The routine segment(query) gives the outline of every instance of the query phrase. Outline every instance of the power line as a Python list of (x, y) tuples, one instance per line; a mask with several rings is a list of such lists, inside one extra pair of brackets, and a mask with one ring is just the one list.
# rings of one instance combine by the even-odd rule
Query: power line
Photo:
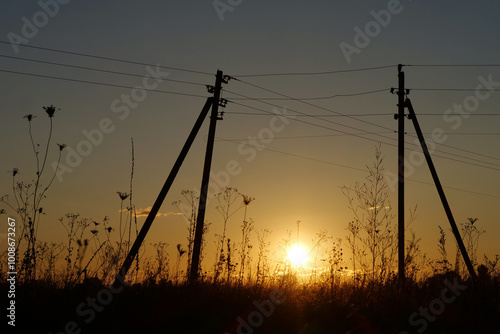
[[(9, 73), (54, 79), (91, 84), (111, 87), (126, 88), (134, 88), (128, 86), (90, 81), (65, 78), (43, 75), (13, 71), (1, 70), (0, 71)], [(45, 63), (55, 65), (98, 71), (125, 75), (138, 76), (133, 74), (121, 72), (110, 71), (86, 67), (56, 63), (17, 57), (17, 59)], [(284, 95), (253, 84), (247, 83), (248, 84), (274, 93), (283, 96), (291, 100), (297, 100), (306, 104), (331, 112), (363, 122), (383, 128), (388, 129), (379, 125), (354, 118), (354, 116), (344, 115), (331, 110)], [(198, 97), (206, 97), (199, 95), (168, 91), (150, 90), (156, 92), (179, 95)], [(23, 45), (23, 46), (72, 54), (76, 54), (78, 53), (40, 47)], [(118, 59), (114, 59), (106, 57), (102, 57), (84, 54), (77, 54), (80, 55), (104, 59), (120, 61), (132, 63), (138, 63)], [(369, 93), (383, 91), (382, 89), (377, 91), (372, 91), (352, 94), (355, 95), (361, 95)], [(332, 122), (330, 122), (345, 127), (357, 129), (343, 124)], [(178, 82), (200, 85), (202, 84), (183, 81), (175, 81)], [(248, 99), (260, 101), (260, 99), (245, 97)], [(367, 70), (369, 69), (359, 69), (351, 71)], [(467, 152), (474, 154), (477, 154), (468, 150)], [(393, 140), (393, 139), (383, 136), (382, 137)], [(443, 153), (452, 155), (451, 153), (443, 152)], [(14, 57), (5, 56), (9, 58), (16, 58)], [(308, 116), (317, 118), (318, 116)], [(165, 80), (172, 81), (170, 78)], [(246, 83), (246, 82), (236, 79), (239, 81)], [(237, 93), (231, 92), (231, 93), (239, 95)], [(377, 68), (369, 68), (373, 70)], [(10, 43), (2, 42), (8, 44)], [(146, 65), (148, 64), (140, 63)], [(366, 139), (368, 138), (360, 137)], [(488, 157), (490, 156), (482, 155)], [(489, 164), (491, 163), (483, 162)]]
[[(500, 198), (500, 196), (489, 194), (478, 192), (472, 191), (454, 187), (444, 186), (443, 187), (443, 188), (452, 190), (457, 191), (469, 193), (477, 195), (485, 196), (495, 198)], [(433, 183), (407, 178), (406, 181), (423, 184), (428, 185), (435, 187), (435, 184)]]
[[(336, 112), (336, 115), (310, 115), (306, 114), (298, 115), (294, 115), (294, 117), (298, 117), (302, 116), (309, 117), (322, 117), (341, 116), (353, 118), (363, 116), (369, 116), (370, 114), (348, 115), (343, 114)], [(460, 148), (455, 147), (451, 145), (441, 144), (444, 146), (461, 151), (488, 158), (498, 160), (500, 160), (499, 158), (494, 157), (487, 155), (474, 152)], [(473, 114), (479, 116), (496, 116), (500, 114)], [(442, 114), (433, 114), (427, 113), (429, 114), (418, 114), (425, 116), (432, 116), (436, 115), (442, 116)], [(492, 165), (497, 166), (499, 165), (490, 162), (480, 161), (484, 163)], [(261, 101), (263, 99), (251, 98), (243, 98), (249, 100), (257, 100)], [(453, 153), (441, 152), (446, 154), (453, 155), (464, 158), (463, 156), (452, 154)], [(377, 115), (381, 116), (392, 115), (390, 114), (372, 114), (373, 115)], [(253, 113), (256, 115), (269, 115), (265, 113), (261, 114), (257, 113)], [(300, 99), (290, 98), (290, 97), (286, 99), (296, 100)], [(380, 136), (388, 139), (392, 139), (385, 136)], [(283, 95), (279, 93), (272, 91), (276, 94)], [(262, 89), (264, 87), (256, 86)], [(237, 93), (231, 92), (235, 95)], [(375, 124), (368, 122), (371, 124), (375, 125)], [(384, 91), (383, 89), (379, 91)], [(244, 112), (240, 114), (245, 114)]]
[[(304, 116), (307, 117), (347, 117), (351, 116), (353, 117), (376, 116), (387, 116), (394, 115), (394, 113), (362, 113), (360, 114), (349, 114), (351, 115), (343, 114), (313, 114), (295, 115), (292, 116), (296, 117)], [(260, 116), (260, 115), (265, 116), (270, 116), (266, 113), (238, 112), (224, 112), (227, 114), (237, 114), (241, 115)], [(483, 113), (477, 114), (468, 114), (471, 116), (500, 116), (500, 113)], [(443, 113), (428, 113), (426, 114), (420, 114), (417, 116), (443, 116)], [(290, 117), (288, 116), (282, 116), (285, 117)], [(233, 100), (235, 99), (230, 99)]]
[[(303, 120), (294, 118), (293, 120), (299, 122), (310, 125), (326, 129), (361, 138), (367, 140), (375, 142), (382, 142), (381, 141), (353, 134), (343, 130), (335, 129), (315, 123), (311, 123)], [(338, 125), (359, 131), (363, 131), (364, 134), (375, 134), (375, 133), (367, 131), (354, 127), (338, 123), (332, 121), (319, 118), (320, 117), (313, 116), (313, 118), (330, 123)], [(270, 115), (276, 116), (277, 114), (258, 108), (239, 103), (240, 102), (229, 101), (234, 104), (253, 109), (266, 113)], [(306, 115), (306, 114), (296, 110), (287, 108), (287, 110), (295, 112), (301, 115)], [(259, 101), (259, 102), (273, 106), (279, 108), (280, 106), (267, 102), (263, 102)], [(382, 143), (389, 145), (393, 145), (389, 143), (383, 142)], [(237, 94), (240, 95), (242, 94)]]
[[(491, 133), (473, 132), (468, 132), (470, 133), (464, 132), (456, 132), (458, 133), (450, 132), (446, 132), (442, 134), (451, 135), (464, 135), (483, 136), (496, 136), (500, 135), (500, 133)], [(433, 133), (423, 133), (427, 135), (431, 134)]]
[[(305, 102), (299, 100), (299, 102), (324, 110), (335, 113), (336, 114), (343, 115), (349, 118), (372, 125), (388, 130), (392, 130), (392, 129), (375, 124), (374, 123), (358, 119), (352, 116), (347, 115), (325, 108), (316, 105), (309, 102)], [(236, 79), (236, 80), (249, 85), (272, 93), (292, 99), (294, 98), (257, 85), (246, 82), (242, 80)], [(490, 169), (496, 170), (500, 170), (498, 169), (481, 165), (472, 162), (468, 162), (446, 157), (435, 155), (435, 156), (463, 163), (477, 166)], [(360, 131), (364, 131), (358, 128), (334, 122), (316, 117), (312, 117), (324, 121)], [(438, 152), (453, 156), (461, 158), (468, 159), (468, 158), (457, 154), (435, 150), (435, 152)], [(276, 107), (280, 106), (268, 102), (257, 100), (259, 99), (251, 98), (250, 99), (258, 101), (262, 103), (270, 105)], [(498, 167), (500, 167), (500, 165), (493, 163), (482, 161), (475, 159), (478, 163), (479, 162)], [(377, 136), (394, 141), (396, 139), (381, 135), (376, 135)], [(448, 145), (449, 147), (466, 152), (466, 150)], [(373, 139), (368, 138), (360, 136), (356, 136), (363, 139), (374, 141)], [(289, 110), (305, 115), (305, 113), (299, 112), (290, 108)], [(418, 145), (412, 143), (408, 143), (409, 145), (418, 146)], [(239, 94), (233, 92), (233, 93), (245, 97), (249, 97)], [(344, 132), (343, 131), (331, 129), (335, 131)], [(365, 131), (369, 134), (371, 132)]]
[[(311, 135), (289, 136), (284, 136), (274, 137), (273, 140), (283, 140), (294, 139), (317, 138), (334, 137), (345, 136), (349, 136), (362, 135), (367, 132), (361, 132), (363, 133), (343, 134), (339, 134), (317, 135)], [(493, 135), (500, 136), (500, 133), (466, 133), (463, 132), (459, 133), (441, 133), (448, 135), (473, 135), (480, 136), (484, 135), (488, 136), (489, 135)], [(233, 138), (229, 140), (236, 141), (241, 141), (248, 140), (248, 138)], [(377, 132), (372, 134), (388, 134), (395, 133), (395, 131), (388, 132)], [(432, 133), (424, 133), (424, 135), (432, 135)], [(228, 114), (227, 112), (224, 114)]]
[[(467, 115), (470, 116), (500, 116), (500, 113), (471, 113)], [(441, 113), (425, 113), (423, 114), (418, 114), (419, 118), (421, 116), (443, 116), (443, 114)]]
[[(1, 72), (45, 78), (75, 82), (97, 85), (111, 87), (133, 89), (134, 87), (121, 85), (82, 80), (35, 74), (15, 71), (4, 70), (0, 70)], [(149, 90), (149, 91), (167, 94), (195, 97), (200, 97), (205, 98), (205, 96), (193, 94), (177, 92), (156, 90)], [(295, 111), (303, 116), (306, 116), (329, 122), (335, 124), (360, 131), (364, 131), (358, 128), (334, 122), (322, 119), (317, 116), (309, 116), (301, 112)], [(470, 163), (459, 160), (435, 155), (440, 157), (485, 168), (496, 169), (489, 167), (469, 162)], [(367, 134), (374, 134), (393, 141), (394, 139), (371, 132), (367, 131), (363, 132)], [(354, 135), (355, 136), (367, 140), (377, 142), (379, 141), (373, 139), (364, 137), (359, 135)], [(328, 129), (346, 134), (353, 135), (347, 132), (335, 129), (324, 127)], [(459, 155), (447, 152), (441, 152), (446, 154), (463, 158), (467, 158)], [(490, 158), (490, 156), (480, 154), (469, 151), (466, 152)], [(496, 164), (483, 161), (477, 161), (479, 162), (495, 166), (499, 166)], [(316, 126), (320, 126), (319, 125), (312, 123), (301, 121), (304, 123)], [(279, 106), (266, 102), (261, 102), (263, 103), (279, 107)], [(337, 114), (352, 118), (350, 115)], [(387, 145), (392, 145), (386, 142), (381, 142)], [(245, 96), (234, 92), (233, 94)], [(252, 107), (241, 104), (240, 105), (252, 108)], [(269, 114), (270, 112), (264, 111), (265, 112)], [(232, 102), (237, 104), (236, 102)], [(289, 109), (293, 111), (295, 110)], [(464, 151), (466, 150), (460, 149)]]
[[(276, 137), (273, 139), (288, 139), (311, 138), (331, 137), (344, 136), (356, 136), (366, 134), (366, 131), (361, 133), (347, 134), (323, 135), (296, 136), (280, 137)], [(478, 153), (467, 150), (461, 149), (468, 153), (474, 154), (480, 156), (496, 160), (500, 160), (500, 158), (483, 154)], [(384, 134), (395, 133), (395, 131), (391, 132), (386, 132), (372, 133), (375, 134)], [(500, 166), (498, 164), (481, 161), (481, 162), (495, 166)], [(441, 143), (440, 145), (452, 148), (454, 149), (455, 147)], [(269, 114), (259, 113), (259, 115), (265, 115), (269, 116)], [(234, 112), (226, 112), (226, 114), (234, 114)], [(231, 139), (234, 140), (247, 140), (245, 139)], [(286, 118), (291, 116), (287, 116), (279, 115)], [(493, 135), (487, 133), (484, 135)], [(496, 133), (495, 135), (500, 135), (500, 133)], [(425, 133), (429, 135), (433, 133)], [(468, 133), (460, 133), (463, 134), (470, 134)], [(416, 137), (412, 135), (408, 136)], [(450, 154), (446, 152), (442, 153)], [(298, 116), (303, 116), (301, 115), (295, 115)], [(442, 134), (447, 134), (446, 132)], [(478, 133), (471, 133), (474, 134)], [(464, 156), (459, 156), (462, 157)]]
[[(322, 75), (359, 72), (384, 69), (396, 67), (397, 64), (390, 65), (342, 70), (323, 71), (313, 72), (293, 72), (273, 73), (251, 74), (239, 74), (238, 77), (256, 77), (279, 76), (307, 76)], [(76, 52), (58, 49), (33, 45), (19, 44), (20, 47), (29, 48), (53, 52), (67, 54), (104, 60), (146, 66), (157, 66), (155, 64), (110, 57), (93, 55), (88, 53)], [(408, 64), (403, 66), (424, 67), (500, 67), (500, 64)], [(173, 70), (213, 76), (213, 73), (182, 68), (169, 66), (160, 66), (161, 68)], [(4, 40), (0, 40), (0, 44), (12, 45), (12, 43)]]
[[(337, 112), (330, 109), (319, 106), (309, 102), (298, 100), (294, 98), (267, 88), (266, 88), (238, 79), (235, 80), (238, 81), (250, 86), (281, 96), (287, 98), (291, 100), (295, 100), (302, 103), (306, 105), (312, 106), (319, 109), (327, 111), (331, 113), (343, 115), (342, 113)], [(352, 116), (346, 116), (360, 122), (368, 124), (387, 130), (392, 130), (392, 129), (369, 122), (368, 121), (360, 120)], [(276, 107), (276, 105), (261, 101), (261, 100), (251, 98), (254, 100), (256, 100), (262, 103), (268, 104)], [(243, 96), (247, 98), (249, 97), (247, 96)], [(235, 94), (234, 91), (233, 94)], [(344, 126), (346, 125), (341, 125)]]
[[(461, 148), (458, 148), (447, 144), (441, 143), (440, 144), (441, 146), (448, 147), (457, 150), (472, 154), (479, 156), (485, 157), (490, 159), (499, 160), (500, 162), (500, 158), (488, 155), (475, 152)], [(490, 163), (481, 161), (481, 162), (490, 164), (496, 166), (498, 166), (498, 164)], [(411, 137), (416, 138), (418, 137), (414, 135), (410, 135)]]
[[(321, 163), (335, 166), (348, 169), (366, 172), (368, 171), (366, 169), (335, 163), (319, 159), (309, 157), (302, 155), (271, 149), (266, 147), (262, 147), (257, 145), (244, 142), (240, 142), (234, 139), (226, 139), (218, 137), (218, 141), (228, 142), (236, 144), (257, 147), (261, 150), (263, 150), (271, 152), (289, 156), (302, 159)], [(459, 188), (453, 187), (444, 186), (444, 188), (456, 191), (464, 192), (473, 194), (495, 198), (500, 198), (500, 196), (477, 192)], [(418, 183), (433, 186), (435, 185), (433, 183), (407, 178), (406, 180), (410, 182)]]
[(500, 67), (500, 64), (407, 64), (402, 66), (422, 67)]
[(409, 88), (410, 91), (438, 91), (459, 92), (496, 92), (500, 91), (500, 89), (485, 89), (465, 88)]
[(234, 75), (237, 77), (258, 77), (281, 76), (303, 76), (324, 75), (342, 73), (360, 72), (365, 71), (369, 71), (396, 67), (398, 65), (388, 65), (386, 66), (370, 67), (354, 69), (340, 70), (327, 71), (313, 72), (295, 72), (273, 73), (251, 74), (244, 74)]
[[(90, 67), (73, 65), (54, 62), (45, 61), (34, 59), (10, 56), (0, 54), (0, 57), (18, 60), (46, 64), (64, 67), (94, 71), (105, 73), (115, 74), (143, 78), (144, 75), (135, 74), (116, 71), (107, 70)], [(164, 81), (174, 82), (187, 84), (205, 86), (205, 84), (198, 83), (187, 81), (168, 79), (161, 79)]]
[[(372, 114), (366, 113), (364, 114), (355, 114), (351, 115), (335, 114), (302, 114), (290, 116), (282, 116), (285, 117), (348, 117), (353, 116), (357, 117), (372, 116), (384, 116), (393, 115), (389, 113), (384, 113)], [(265, 113), (258, 113), (238, 112), (224, 112), (227, 114), (250, 115), (248, 116), (269, 116), (269, 114)]]
[[(59, 80), (74, 82), (89, 84), (102, 86), (122, 88), (130, 89), (134, 89), (135, 87), (128, 86), (115, 84), (96, 82), (92, 81), (75, 79), (65, 78), (53, 76), (44, 75), (29, 73), (0, 69), (0, 72), (30, 76), (44, 78)], [(152, 92), (167, 94), (187, 96), (194, 97), (206, 98), (206, 96), (186, 93), (168, 91), (158, 90), (152, 90), (143, 88), (146, 90)]]
[[(375, 142), (379, 142), (387, 145), (396, 147), (397, 145), (366, 137), (359, 135), (354, 134), (341, 130), (331, 128), (317, 124), (304, 121), (300, 119), (293, 119), (293, 120), (314, 126), (350, 135), (366, 140)], [(465, 161), (453, 158), (440, 155), (434, 154), (435, 157), (439, 157), (445, 159), (475, 166), (493, 170), (500, 171), (500, 169), (486, 166), (477, 163)], [(235, 102), (229, 101), (235, 104), (261, 111), (270, 115), (278, 116), (277, 114), (270, 112), (266, 111), (262, 109), (250, 106)], [(360, 131), (364, 130), (358, 128), (345, 125), (315, 117), (312, 117), (324, 121), (343, 126)], [(471, 160), (468, 158), (457, 154), (436, 150), (433, 152), (438, 152), (443, 153), (448, 155)], [(367, 134), (373, 134), (383, 138), (389, 139), (394, 141), (394, 139), (389, 137), (384, 136), (371, 132), (365, 131), (363, 132)], [(488, 162), (475, 159), (476, 162), (480, 162), (485, 164), (492, 165), (496, 167), (500, 167), (500, 165), (493, 163)], [(280, 107), (268, 102), (260, 102), (262, 103), (271, 105), (275, 107)], [(296, 112), (304, 115), (304, 113), (292, 109), (288, 109), (288, 110)], [(406, 143), (409, 145), (416, 146), (418, 147), (418, 145), (411, 143)]]
[[(310, 135), (296, 136), (292, 136), (274, 137), (273, 140), (281, 140), (294, 139), (315, 138), (333, 137), (346, 136), (353, 136), (362, 135), (366, 133), (364, 131), (363, 133), (344, 134), (344, 133), (340, 134), (320, 135)], [(244, 141), (249, 139), (247, 138), (233, 138), (227, 140), (234, 141)], [(379, 132), (382, 133), (392, 133), (390, 132)]]
[[(79, 56), (91, 58), (118, 62), (136, 65), (149, 66), (157, 66), (157, 64), (152, 64), (141, 62), (122, 59), (102, 56), (100, 56), (83, 53), (68, 51), (57, 49), (38, 46), (30, 45), (20, 44), (18, 45), (22, 47), (35, 49), (53, 52), (65, 54), (69, 54)], [(175, 67), (159, 66), (160, 68), (179, 71), (200, 74), (213, 76), (215, 74), (211, 73), (205, 72)], [(0, 40), (0, 44), (6, 44), (11, 45), (9, 41)]]
[[(320, 100), (331, 99), (339, 97), (349, 97), (365, 95), (377, 93), (390, 91), (390, 88), (384, 88), (382, 89), (374, 90), (363, 92), (347, 94), (338, 94), (326, 96), (318, 97), (291, 98), (275, 98), (271, 97), (253, 98), (232, 98), (232, 100), (250, 100), (254, 99), (263, 100), (295, 100), (299, 101), (314, 100)], [(226, 90), (226, 92), (230, 93), (234, 93), (233, 92)]]
[(261, 150), (264, 150), (289, 156), (295, 157), (308, 160), (327, 164), (350, 169), (362, 171), (366, 171), (365, 169), (339, 164), (318, 159), (292, 153), (286, 152), (281, 151), (259, 146), (252, 144), (243, 142), (239, 142), (235, 140), (226, 139), (218, 137), (218, 141), (230, 142), (236, 144), (249, 146), (258, 147), (260, 151)]

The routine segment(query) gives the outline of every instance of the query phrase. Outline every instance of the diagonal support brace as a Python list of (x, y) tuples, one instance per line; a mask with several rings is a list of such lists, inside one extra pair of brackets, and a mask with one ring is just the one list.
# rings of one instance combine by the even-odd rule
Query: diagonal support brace
[(420, 143), (433, 179), (440, 198), (450, 224), (463, 258), (468, 269), (470, 276), (474, 281), (476, 277), (476, 274), (458, 229), (440, 181), (431, 157), (426, 143), (411, 102), (409, 98), (406, 98), (405, 104), (409, 111), (409, 114), (415, 128)]

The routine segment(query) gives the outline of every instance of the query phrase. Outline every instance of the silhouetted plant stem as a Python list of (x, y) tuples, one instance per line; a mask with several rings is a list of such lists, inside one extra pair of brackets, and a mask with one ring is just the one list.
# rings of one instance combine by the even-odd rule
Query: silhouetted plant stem
[(133, 138), (131, 138), (131, 166), (130, 187), (130, 194), (129, 198), (130, 208), (129, 213), (130, 211), (129, 218), (130, 218), (129, 223), (128, 243), (127, 252), (128, 253), (130, 249), (131, 241), (131, 237), (132, 217), (132, 210), (133, 204), (132, 199), (133, 187), (134, 167), (134, 145)]

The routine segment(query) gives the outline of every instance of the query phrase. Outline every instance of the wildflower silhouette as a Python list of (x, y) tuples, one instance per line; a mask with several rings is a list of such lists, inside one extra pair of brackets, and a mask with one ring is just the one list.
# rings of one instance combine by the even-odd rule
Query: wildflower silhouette
[[(28, 131), (33, 153), (36, 159), (35, 172), (35, 177), (30, 183), (18, 182), (13, 181), (13, 190), (16, 200), (16, 205), (11, 205), (2, 197), (0, 201), (4, 203), (19, 213), (21, 213), (21, 222), (22, 228), (16, 247), (16, 251), (20, 250), (22, 242), (26, 242), (25, 250), (22, 256), (20, 270), (23, 279), (37, 279), (37, 254), (39, 254), (38, 245), (38, 229), (40, 222), (40, 217), (45, 214), (44, 210), (41, 205), (42, 201), (46, 198), (46, 194), (55, 179), (57, 170), (61, 159), (61, 151), (67, 146), (64, 144), (57, 144), (59, 148), (59, 156), (57, 162), (53, 163), (54, 169), (54, 174), (48, 180), (47, 185), (42, 185), (42, 177), (47, 166), (47, 162), (49, 150), (51, 143), (53, 127), (53, 118), (55, 113), (58, 109), (52, 105), (43, 108), (51, 120), (45, 146), (35, 142), (32, 129), (32, 120), (38, 116), (31, 114), (27, 114), (22, 117), (28, 120)], [(11, 171), (13, 179), (19, 174), (19, 170), (15, 168)]]
[[(52, 105), (49, 107), (43, 107), (43, 108), (46, 112), (51, 119), (54, 115), (56, 111), (56, 108)], [(58, 110), (60, 110), (59, 108)]]
[(130, 195), (129, 193), (125, 192), (121, 192), (117, 191), (118, 194), (121, 200), (120, 212), (119, 227), (119, 242), (120, 246), (119, 248), (119, 252), (121, 251), (121, 247), (123, 242), (123, 236), (124, 238), (126, 228), (124, 229), (122, 229), (122, 224), (123, 206), (123, 201), (129, 197)]
[(128, 198), (129, 196), (129, 194), (125, 192), (118, 192), (117, 190), (117, 192), (119, 196), (122, 201)]
[(183, 249), (182, 250), (182, 246), (181, 244), (177, 244), (177, 249), (179, 253), (179, 256), (181, 256), (185, 253), (187, 252)]
[(248, 206), (251, 202), (255, 200), (255, 198), (253, 198), (247, 195), (242, 195), (243, 199), (243, 204), (245, 207), (244, 217), (243, 221), (246, 221), (246, 215)]
[(27, 118), (30, 123), (32, 119), (37, 117), (31, 114), (26, 114), (28, 115), (23, 116), (23, 118)]
[(246, 195), (242, 195), (243, 199), (243, 204), (247, 206), (248, 205), (254, 200), (256, 199)]

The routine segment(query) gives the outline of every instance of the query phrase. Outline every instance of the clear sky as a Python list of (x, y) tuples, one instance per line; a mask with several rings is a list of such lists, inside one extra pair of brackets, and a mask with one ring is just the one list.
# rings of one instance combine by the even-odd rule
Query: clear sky
[[(373, 162), (376, 143), (381, 140), (387, 172), (397, 173), (397, 121), (393, 120), (398, 96), (389, 94), (389, 88), (397, 86), (397, 64), (423, 65), (468, 64), (499, 64), (500, 46), (499, 8), (497, 1), (276, 1), (71, 1), (40, 1), (5, 2), (0, 13), (0, 40), (21, 43), (19, 47), (0, 43), (0, 88), (2, 92), (0, 192), (11, 194), (10, 169), (20, 168), (20, 180), (29, 181), (34, 177), (34, 160), (29, 139), (26, 113), (38, 116), (32, 123), (36, 142), (44, 145), (49, 123), (42, 106), (53, 105), (62, 110), (56, 112), (49, 161), (57, 159), (57, 143), (66, 143), (61, 162), (68, 167), (68, 153), (82, 147), (86, 134), (102, 127), (107, 131), (71, 169), (54, 182), (43, 205), (47, 212), (40, 224), (41, 240), (63, 240), (64, 231), (57, 219), (70, 211), (99, 221), (106, 215), (117, 225), (120, 203), (116, 191), (129, 191), (131, 136), (135, 144), (134, 203), (139, 210), (152, 205), (208, 95), (204, 83), (213, 85), (217, 68), (237, 79), (224, 86), (223, 97), (230, 101), (223, 121), (218, 121), (212, 172), (220, 174), (231, 160), (238, 162), (238, 171), (227, 184), (256, 199), (249, 207), (248, 215), (254, 220), (256, 229), (271, 228), (272, 250), (301, 219), (301, 240), (306, 244), (323, 228), (336, 237), (345, 237), (347, 222), (353, 219), (339, 187), (365, 180), (364, 166)], [(500, 67), (404, 67), (407, 88), (418, 116), (422, 128), (430, 140), (433, 130), (442, 129), (447, 139), (437, 145), (435, 163), (457, 223), (465, 222), (468, 217), (479, 218), (478, 224), (488, 232), (481, 237), (480, 254), (499, 254), (500, 155), (499, 116), (480, 115), (498, 113), (499, 92), (473, 91), (480, 84), (484, 90), (500, 88)], [(171, 202), (181, 198), (180, 190), (200, 188), (208, 125), (206, 121), (160, 212), (146, 242), (167, 241), (173, 257), (176, 243), (185, 244), (186, 224)], [(406, 207), (419, 206), (413, 228), (422, 241), (422, 250), (434, 255), (438, 237), (438, 225), (449, 227), (426, 164), (411, 165), (407, 176)], [(305, 101), (283, 100), (236, 100), (242, 95), (254, 98), (283, 97), (247, 84), (249, 83), (299, 99), (378, 91), (371, 94)], [(26, 48), (21, 45), (34, 46), (171, 67), (159, 70), (141, 65)], [(377, 70), (302, 76), (244, 76), (254, 74), (333, 71), (388, 66)], [(133, 93), (130, 88), (146, 84), (157, 90), (189, 94), (196, 96), (149, 92), (128, 103), (122, 98)], [(210, 246), (214, 234), (222, 231), (222, 221), (210, 202), (206, 219), (212, 222), (209, 234)], [(274, 138), (260, 142), (267, 150), (254, 151), (240, 143), (271, 133)], [(27, 61), (20, 58), (136, 74), (130, 76)], [(301, 113), (327, 116), (273, 120), (274, 116), (257, 114), (285, 111), (290, 115)], [(12, 71), (123, 86), (113, 87), (4, 72)], [(413, 146), (415, 130), (407, 120), (407, 158), (420, 147)], [(238, 240), (242, 210), (229, 225), (229, 235)], [(466, 88), (472, 91), (440, 91), (418, 90), (434, 88)], [(393, 191), (390, 198), (396, 214), (397, 193)], [(150, 79), (153, 73), (174, 81)], [(178, 71), (175, 67), (198, 72)]]

